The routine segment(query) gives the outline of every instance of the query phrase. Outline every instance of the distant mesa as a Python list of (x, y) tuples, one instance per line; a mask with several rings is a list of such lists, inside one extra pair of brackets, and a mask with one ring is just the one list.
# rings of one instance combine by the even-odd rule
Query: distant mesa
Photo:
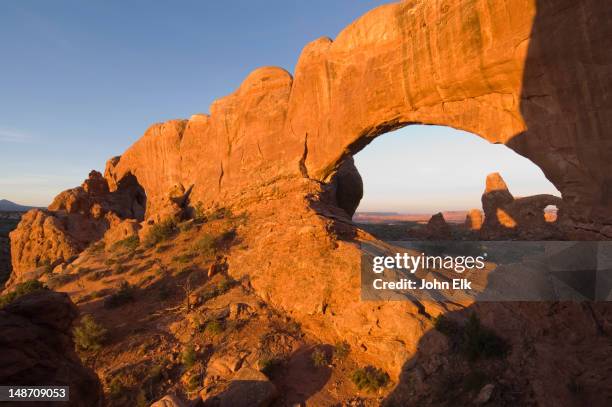
[(35, 207), (29, 206), (21, 205), (5, 199), (1, 199), (0, 202), (0, 211), (15, 211), (24, 212), (34, 208)]

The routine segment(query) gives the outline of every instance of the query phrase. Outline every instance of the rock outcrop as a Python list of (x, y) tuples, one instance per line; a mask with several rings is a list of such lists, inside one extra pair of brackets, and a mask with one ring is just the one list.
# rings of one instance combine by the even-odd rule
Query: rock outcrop
[(442, 213), (438, 212), (431, 217), (425, 227), (425, 238), (432, 240), (450, 240), (452, 237), (451, 229), (444, 217)]
[(35, 209), (26, 213), (16, 229), (10, 234), (13, 272), (7, 286), (32, 278), (36, 278), (42, 273), (59, 265), (73, 260), (91, 243), (106, 237), (108, 241), (119, 240), (137, 232), (139, 228), (138, 223), (143, 220), (146, 203), (144, 192), (133, 177), (125, 177), (114, 192), (110, 192), (107, 181), (98, 171), (92, 171), (81, 186), (60, 193), (49, 206), (47, 210)]
[(102, 406), (102, 389), (97, 377), (91, 370), (84, 367), (75, 352), (71, 334), (71, 325), (79, 313), (67, 294), (44, 290), (22, 296), (0, 310), (0, 383), (15, 385), (35, 385), (70, 386), (70, 406), (87, 407)]
[(481, 229), (483, 222), (483, 212), (479, 209), (471, 209), (466, 216), (466, 219), (464, 225), (467, 229), (473, 231), (477, 231)]
[[(505, 182), (499, 173), (492, 173), (487, 176), (485, 190), (482, 196), (482, 204), (485, 217), (480, 230), (481, 239), (490, 240), (515, 239), (526, 240), (559, 240), (564, 238), (558, 222), (562, 214), (561, 208), (563, 203), (561, 198), (551, 195), (543, 194), (515, 199), (508, 189)], [(557, 219), (553, 222), (549, 222), (545, 215), (545, 208), (551, 205), (557, 206), (560, 210)]]
[[(413, 353), (429, 319), (442, 311), (438, 304), (423, 304), (361, 302), (359, 294), (360, 239), (369, 239), (352, 225), (349, 217), (360, 199), (361, 185), (349, 159), (380, 134), (413, 123), (444, 125), (473, 132), (489, 141), (504, 144), (533, 161), (563, 194), (563, 235), (573, 238), (612, 238), (612, 174), (609, 97), (612, 93), (611, 8), (604, 2), (502, 0), (497, 2), (412, 0), (378, 7), (351, 24), (334, 39), (320, 38), (304, 47), (293, 76), (281, 68), (265, 67), (253, 71), (234, 93), (212, 103), (210, 113), (154, 125), (121, 156), (108, 161), (104, 175), (109, 191), (96, 173), (85, 186), (62, 193), (47, 211), (30, 212), (11, 236), (15, 279), (41, 264), (66, 261), (109, 230), (108, 214), (149, 224), (197, 207), (228, 207), (249, 217), (241, 236), (247, 249), (227, 255), (230, 273), (236, 278), (248, 278), (256, 292), (269, 303), (289, 313), (320, 338), (333, 343), (339, 336), (348, 341), (360, 360), (382, 366), (396, 376), (407, 358)], [(502, 187), (486, 199), (484, 232), (496, 237), (503, 222), (515, 221), (518, 226), (505, 228), (523, 238), (532, 234), (523, 221), (539, 217), (539, 209), (550, 197), (514, 198)]]
[(215, 395), (210, 395), (204, 402), (204, 406), (209, 407), (266, 407), (272, 404), (278, 394), (278, 392), (274, 384), (261, 372), (252, 368), (244, 367), (237, 372), (227, 386), (225, 390)]

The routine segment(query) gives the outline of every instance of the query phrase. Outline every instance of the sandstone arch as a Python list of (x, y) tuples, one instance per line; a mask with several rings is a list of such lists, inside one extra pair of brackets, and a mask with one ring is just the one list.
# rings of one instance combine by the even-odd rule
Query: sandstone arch
[(413, 123), (444, 125), (468, 131), (495, 143), (503, 143), (534, 162), (562, 193), (566, 207), (568, 234), (578, 238), (603, 238), (612, 236), (609, 223), (612, 212), (612, 165), (605, 158), (612, 151), (609, 95), (612, 91), (610, 44), (609, 9), (595, 1), (508, 0), (495, 2), (476, 0), (408, 1), (375, 8), (341, 32), (334, 41), (324, 37), (306, 45), (299, 59), (293, 79), (284, 69), (269, 67), (252, 72), (236, 92), (213, 103), (211, 113), (155, 125), (112, 166), (111, 178), (132, 171), (142, 182), (153, 208), (174, 185), (194, 186), (191, 199), (208, 203), (225, 201), (278, 177), (304, 176), (327, 183), (345, 160), (383, 132)]
[[(409, 1), (376, 8), (344, 30), (335, 41), (322, 39), (307, 45), (298, 63), (289, 107), (288, 123), (296, 134), (307, 134), (308, 155), (305, 164), (311, 176), (324, 181), (345, 157), (356, 153), (374, 138), (392, 129), (413, 123), (444, 125), (472, 132), (494, 143), (503, 143), (534, 162), (563, 194), (572, 223), (568, 231), (575, 237), (610, 237), (608, 228), (611, 212), (608, 189), (610, 168), (603, 157), (611, 151), (611, 139), (604, 129), (609, 128), (610, 106), (603, 102), (612, 89), (611, 80), (601, 75), (610, 70), (612, 59), (604, 44), (612, 33), (601, 17), (612, 14), (597, 2), (507, 1), (496, 2), (470, 1), (444, 2)], [(575, 29), (575, 20), (587, 24)], [(560, 25), (567, 28), (552, 30)]]

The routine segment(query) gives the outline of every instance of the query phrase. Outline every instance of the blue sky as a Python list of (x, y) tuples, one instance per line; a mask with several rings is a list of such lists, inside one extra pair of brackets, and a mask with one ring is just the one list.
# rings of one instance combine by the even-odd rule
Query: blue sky
[[(56, 0), (52, 1), (6, 0), (0, 2), (0, 91), (0, 197), (24, 204), (47, 205), (58, 192), (81, 183), (91, 168), (102, 170), (107, 158), (120, 154), (153, 123), (175, 118), (188, 118), (192, 113), (207, 112), (212, 101), (233, 91), (250, 71), (262, 65), (278, 65), (292, 72), (300, 52), (305, 44), (321, 36), (335, 37), (341, 29), (368, 10), (385, 2), (343, 0), (285, 1), (107, 1), (89, 2)], [(374, 163), (360, 166), (366, 181), (366, 204), (371, 191), (377, 191), (386, 181), (376, 178), (377, 168), (387, 163), (385, 153), (394, 153), (397, 146), (384, 147), (393, 138), (386, 135), (362, 153), (363, 162)], [(411, 148), (425, 148), (433, 143), (433, 137), (410, 137)], [(412, 184), (410, 196), (391, 197), (391, 202), (409, 202), (417, 192)], [(449, 152), (438, 149), (438, 154), (470, 154), (469, 145)], [(408, 168), (400, 161), (396, 172), (406, 174), (414, 171), (415, 162)], [(418, 182), (426, 186), (431, 177), (426, 177)], [(410, 181), (410, 177), (402, 175), (398, 180)], [(526, 171), (517, 163), (517, 171)]]

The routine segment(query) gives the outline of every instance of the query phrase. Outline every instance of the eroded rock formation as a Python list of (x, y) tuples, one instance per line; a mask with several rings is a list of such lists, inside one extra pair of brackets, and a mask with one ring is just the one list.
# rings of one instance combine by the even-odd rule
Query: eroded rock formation
[[(612, 238), (612, 175), (609, 96), (612, 92), (611, 9), (603, 2), (509, 0), (494, 2), (455, 0), (444, 2), (416, 0), (382, 6), (366, 14), (341, 32), (335, 40), (321, 38), (304, 47), (293, 77), (282, 68), (266, 67), (253, 71), (235, 92), (213, 103), (208, 114), (154, 125), (120, 157), (109, 159), (104, 176), (109, 192), (98, 175), (86, 186), (62, 193), (47, 211), (30, 212), (11, 236), (15, 277), (47, 261), (53, 264), (77, 255), (86, 246), (109, 230), (107, 215), (140, 220), (148, 224), (196, 207), (228, 207), (249, 216), (242, 238), (248, 249), (228, 254), (229, 272), (236, 278), (249, 278), (255, 291), (268, 302), (292, 315), (323, 340), (346, 339), (358, 353), (356, 358), (382, 366), (396, 376), (427, 327), (426, 321), (444, 310), (439, 304), (402, 303), (371, 303), (359, 301), (360, 239), (367, 239), (349, 221), (361, 195), (361, 184), (349, 158), (382, 133), (413, 123), (446, 125), (470, 131), (490, 141), (504, 144), (536, 163), (563, 194), (564, 234), (573, 238)], [(490, 231), (500, 208), (520, 226), (541, 203), (540, 198), (519, 202), (501, 187), (486, 203)], [(116, 210), (113, 197), (124, 197)]]
[(102, 405), (102, 389), (97, 377), (91, 370), (84, 367), (75, 353), (71, 335), (71, 326), (78, 314), (77, 309), (66, 294), (45, 290), (41, 290), (21, 297), (0, 310), (0, 383), (13, 385), (60, 386), (70, 386), (70, 406), (81, 407), (94, 407)]
[(477, 231), (481, 229), (483, 221), (483, 212), (479, 209), (471, 209), (466, 216), (466, 219), (464, 224), (466, 228), (472, 231)]
[[(553, 195), (543, 194), (515, 199), (508, 189), (505, 182), (499, 173), (492, 173), (487, 176), (485, 190), (482, 196), (482, 204), (485, 217), (480, 230), (480, 237), (486, 240), (512, 239), (529, 240), (562, 240), (564, 237), (559, 225), (562, 214), (561, 208), (563, 204), (562, 199)], [(553, 222), (548, 221), (545, 215), (545, 208), (553, 205), (559, 207), (558, 218)]]
[(451, 230), (442, 213), (438, 212), (431, 217), (425, 227), (425, 236), (427, 239), (438, 240), (450, 240), (452, 236)]
[[(106, 235), (110, 239), (119, 240), (128, 236), (140, 227), (136, 225), (144, 218), (146, 198), (142, 189), (133, 177), (128, 175), (117, 185), (115, 191), (111, 192), (106, 179), (98, 171), (92, 171), (81, 186), (60, 193), (46, 210), (34, 209), (25, 214), (17, 228), (10, 234), (13, 272), (7, 286), (27, 279), (34, 278), (62, 263), (71, 262), (91, 243), (97, 241)], [(131, 219), (131, 222), (123, 219)]]

